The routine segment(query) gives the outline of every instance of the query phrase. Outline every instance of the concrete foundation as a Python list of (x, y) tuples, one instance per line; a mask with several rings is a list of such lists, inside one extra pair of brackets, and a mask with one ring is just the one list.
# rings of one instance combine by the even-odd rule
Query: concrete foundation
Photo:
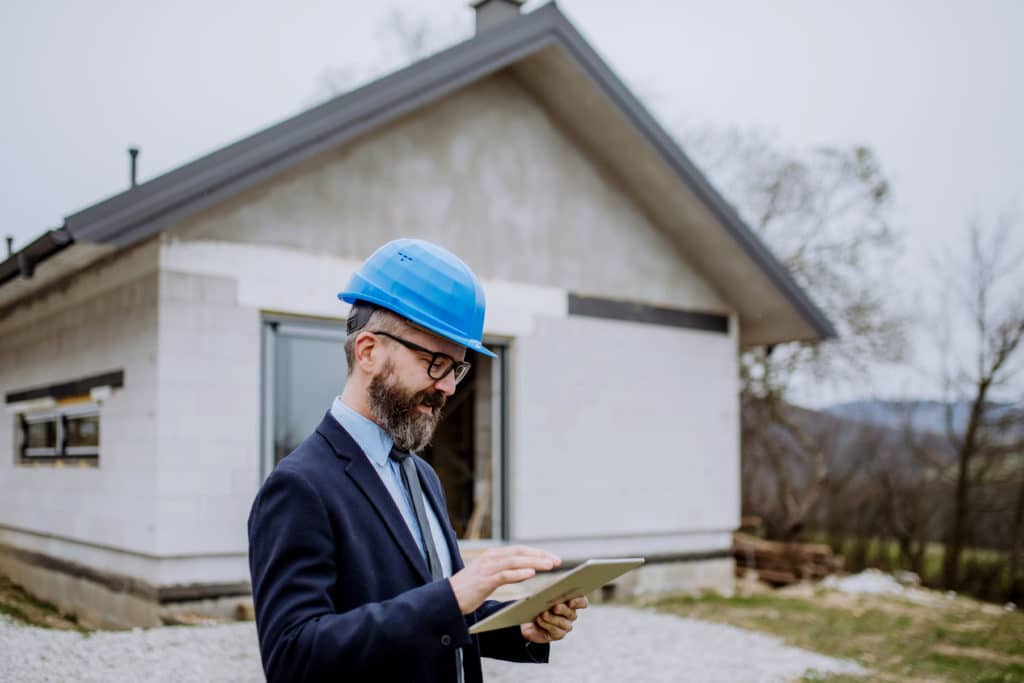
[[(252, 597), (247, 595), (231, 595), (193, 600), (161, 601), (159, 590), (136, 582), (123, 591), (115, 590), (92, 580), (30, 562), (13, 553), (0, 553), (0, 572), (34, 596), (55, 605), (62, 613), (75, 615), (84, 627), (102, 629), (119, 629), (159, 626), (170, 623), (187, 623), (189, 618), (206, 617), (225, 620), (253, 618)], [(728, 596), (734, 593), (734, 561), (731, 557), (652, 562), (633, 571), (588, 596), (592, 603), (684, 593), (714, 592)], [(495, 593), (494, 598), (504, 600), (518, 599), (553, 581), (565, 572), (555, 572), (542, 575), (520, 584), (505, 586)], [(476, 553), (470, 550), (468, 560)]]
[(53, 604), (60, 612), (76, 616), (80, 624), (87, 628), (122, 629), (137, 627), (153, 627), (162, 625), (159, 604), (154, 600), (130, 593), (115, 591), (98, 583), (62, 572), (37, 566), (9, 554), (0, 554), (0, 572), (36, 598)]
[(189, 623), (189, 619), (207, 617), (224, 620), (252, 618), (252, 602), (247, 582), (156, 585), (140, 578), (113, 572), (0, 543), (0, 572), (37, 599), (53, 604), (61, 613), (74, 615), (84, 627), (100, 629), (117, 629), (159, 626), (170, 623)]

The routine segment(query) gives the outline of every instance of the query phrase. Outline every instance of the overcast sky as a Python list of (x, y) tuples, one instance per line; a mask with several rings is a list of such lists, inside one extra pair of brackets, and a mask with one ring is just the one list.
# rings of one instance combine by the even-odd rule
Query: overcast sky
[[(558, 4), (618, 74), (644, 96), (663, 119), (768, 130), (792, 147), (864, 144), (875, 150), (891, 180), (896, 199), (895, 224), (907, 233), (907, 253), (900, 266), (908, 274), (906, 294), (923, 285), (930, 253), (952, 242), (969, 216), (991, 217), (1007, 208), (1024, 215), (1024, 1), (764, 1), (565, 0)], [(382, 24), (393, 8), (469, 28), (473, 17), (465, 0), (253, 2), (249, 0), (150, 2), (7, 0), (0, 4), (0, 82), (2, 97), (0, 200), (4, 210), (2, 232), (16, 236), (16, 249), (78, 209), (124, 189), (128, 180), (126, 146), (141, 145), (140, 172), (143, 181), (300, 111), (313, 100), (326, 67), (378, 70), (395, 58), (382, 43)], [(890, 379), (878, 391), (899, 394), (910, 380)]]

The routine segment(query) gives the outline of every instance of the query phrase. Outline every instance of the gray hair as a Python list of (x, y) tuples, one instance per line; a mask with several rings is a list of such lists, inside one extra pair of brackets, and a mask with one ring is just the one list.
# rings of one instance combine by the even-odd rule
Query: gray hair
[[(347, 327), (347, 334), (344, 344), (344, 348), (347, 366), (347, 372), (350, 376), (355, 365), (354, 344), (357, 337), (362, 331), (369, 329), (395, 334), (400, 334), (406, 331), (409, 327), (404, 318), (384, 308), (374, 307), (367, 318), (366, 304), (358, 302), (353, 305), (349, 315)], [(359, 324), (362, 318), (366, 323)]]

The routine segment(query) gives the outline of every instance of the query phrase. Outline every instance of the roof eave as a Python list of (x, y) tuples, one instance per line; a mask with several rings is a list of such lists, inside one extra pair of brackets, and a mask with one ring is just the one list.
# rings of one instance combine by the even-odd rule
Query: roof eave
[(736, 211), (710, 183), (677, 144), (624, 84), (562, 13), (558, 12), (554, 18), (555, 28), (576, 61), (601, 91), (613, 101), (641, 134), (648, 138), (654, 148), (697, 197), (701, 199), (744, 252), (751, 258), (810, 327), (819, 340), (838, 337), (837, 331), (832, 323), (796, 282), (784, 267), (745, 223)]
[(53, 256), (72, 244), (74, 240), (69, 231), (64, 227), (51, 229), (44, 233), (22, 249), (8, 257), (4, 262), (0, 263), (0, 287), (19, 276), (31, 278), (37, 265)]
[(289, 167), (376, 128), (545, 47), (555, 38), (552, 30), (560, 13), (550, 4), (507, 24), (501, 31), (489, 31), (268, 128), (138, 186), (67, 217), (65, 223), (78, 239), (126, 245), (145, 237), (156, 228), (180, 217), (178, 209), (198, 210), (240, 190), (245, 189)]

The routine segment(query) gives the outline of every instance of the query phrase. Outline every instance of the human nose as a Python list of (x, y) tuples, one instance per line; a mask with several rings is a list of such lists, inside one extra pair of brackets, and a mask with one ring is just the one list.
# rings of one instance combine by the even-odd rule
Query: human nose
[(435, 387), (447, 396), (450, 396), (454, 394), (456, 389), (456, 384), (454, 374), (455, 373), (450, 371), (443, 376), (445, 377), (435, 381)]

